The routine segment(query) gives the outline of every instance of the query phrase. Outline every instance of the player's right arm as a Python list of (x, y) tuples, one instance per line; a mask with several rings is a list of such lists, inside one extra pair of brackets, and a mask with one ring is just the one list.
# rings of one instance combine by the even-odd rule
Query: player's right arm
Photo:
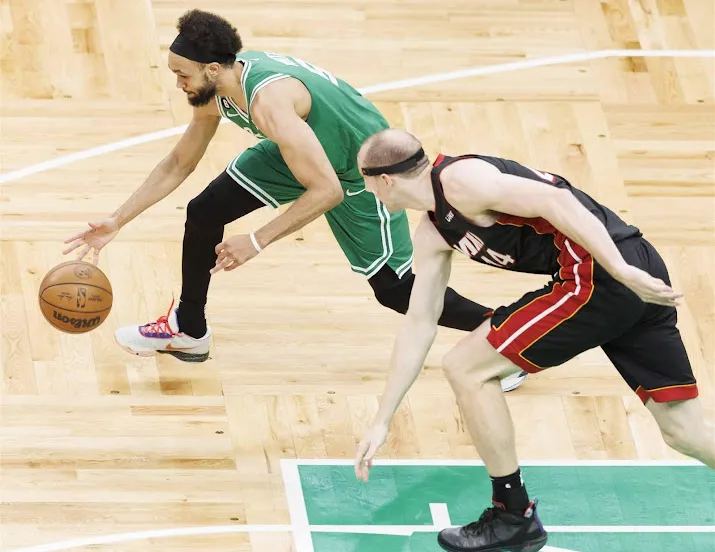
[(67, 239), (64, 243), (70, 244), (62, 253), (67, 254), (81, 247), (77, 257), (84, 258), (90, 250), (94, 250), (93, 261), (97, 265), (99, 252), (105, 245), (115, 237), (121, 228), (147, 209), (166, 197), (185, 181), (194, 170), (203, 156), (220, 123), (220, 116), (213, 101), (206, 106), (194, 109), (192, 120), (179, 141), (169, 154), (157, 165), (138, 189), (117, 209), (107, 219), (88, 223), (90, 228)]
[(355, 466), (357, 477), (367, 481), (367, 473), (375, 454), (386, 438), (390, 423), (402, 400), (422, 369), (424, 362), (437, 334), (438, 322), (443, 310), (444, 298), (451, 270), (451, 260), (452, 250), (441, 237), (425, 213), (414, 235), (414, 251), (417, 270), (408, 310), (404, 318), (393, 347), (389, 377), (372, 427), (360, 443)]

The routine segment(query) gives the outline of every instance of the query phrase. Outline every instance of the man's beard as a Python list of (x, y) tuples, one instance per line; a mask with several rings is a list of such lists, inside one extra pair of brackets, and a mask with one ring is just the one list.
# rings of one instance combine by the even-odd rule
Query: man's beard
[(195, 107), (201, 107), (206, 105), (213, 100), (217, 92), (216, 83), (210, 83), (204, 75), (204, 85), (196, 92), (190, 96), (187, 93), (187, 99), (189, 104)]

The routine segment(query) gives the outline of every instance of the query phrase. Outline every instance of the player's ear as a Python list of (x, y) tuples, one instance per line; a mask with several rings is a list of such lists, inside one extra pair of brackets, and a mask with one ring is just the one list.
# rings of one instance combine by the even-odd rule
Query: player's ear
[(394, 183), (392, 179), (389, 175), (385, 174), (381, 174), (380, 177), (384, 182), (387, 186), (392, 186)]
[(212, 62), (208, 64), (207, 63), (206, 69), (209, 75), (215, 78), (218, 74), (221, 66), (218, 62)]

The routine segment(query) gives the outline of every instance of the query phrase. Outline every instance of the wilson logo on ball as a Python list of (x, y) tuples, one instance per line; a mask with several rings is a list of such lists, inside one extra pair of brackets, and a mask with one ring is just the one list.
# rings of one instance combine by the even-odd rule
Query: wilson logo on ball
[(69, 317), (65, 315), (59, 313), (55, 310), (53, 310), (53, 314), (54, 318), (63, 323), (71, 325), (75, 328), (78, 329), (84, 328), (91, 329), (99, 325), (100, 321), (100, 317), (98, 316), (91, 318), (79, 318)]

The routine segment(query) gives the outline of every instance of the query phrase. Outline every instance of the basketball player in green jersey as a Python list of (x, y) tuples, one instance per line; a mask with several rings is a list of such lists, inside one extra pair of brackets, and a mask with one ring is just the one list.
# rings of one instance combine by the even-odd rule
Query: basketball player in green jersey
[[(405, 211), (392, 214), (371, 194), (366, 192), (357, 164), (357, 153), (364, 139), (389, 125), (379, 111), (355, 89), (327, 71), (294, 57), (259, 51), (244, 51), (235, 27), (219, 16), (193, 9), (182, 16), (177, 25), (179, 33), (170, 48), (168, 63), (194, 110), (192, 120), (176, 146), (127, 201), (105, 220), (89, 224), (90, 228), (66, 240), (70, 244), (65, 253), (80, 248), (78, 256), (83, 259), (92, 249), (95, 264), (100, 250), (127, 223), (175, 190), (197, 167), (223, 116), (261, 140), (230, 162), (224, 171), (188, 204), (183, 244), (182, 289), (179, 306), (152, 322), (120, 327), (114, 337), (121, 347), (136, 355), (170, 354), (188, 363), (207, 360), (212, 329), (207, 326), (204, 312), (211, 275), (219, 271), (231, 271), (256, 256), (264, 248), (324, 215), (352, 270), (368, 279), (380, 304), (403, 314), (407, 312), (413, 281), (411, 236)], [(447, 289), (440, 325), (470, 331), (489, 317), (492, 311)], [(225, 225), (263, 206), (277, 207), (292, 202), (291, 207), (254, 233), (223, 238)], [(514, 389), (527, 374), (516, 373), (503, 381), (504, 390)]]

